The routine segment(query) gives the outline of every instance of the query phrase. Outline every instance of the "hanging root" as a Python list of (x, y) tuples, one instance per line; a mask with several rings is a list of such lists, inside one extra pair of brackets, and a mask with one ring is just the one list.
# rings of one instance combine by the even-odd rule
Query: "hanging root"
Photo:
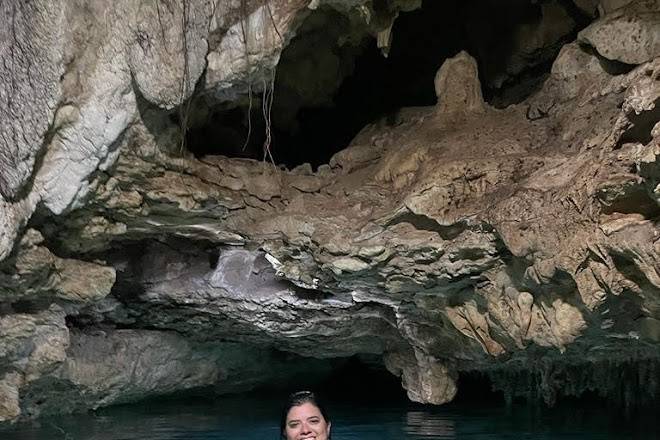
[(266, 161), (267, 157), (275, 166), (275, 162), (271, 152), (272, 134), (272, 130), (271, 115), (273, 102), (274, 92), (275, 71), (272, 71), (268, 79), (264, 78), (263, 83), (264, 91), (263, 89), (262, 107), (262, 111), (265, 123), (265, 138), (263, 146), (263, 161)]
[(246, 138), (241, 151), (245, 151), (250, 141), (252, 130), (252, 122), (251, 117), (253, 101), (253, 94), (251, 74), (249, 53), (248, 40), (248, 16), (249, 16), (247, 0), (241, 0), (241, 18), (239, 21), (243, 40), (247, 74), (248, 98), (248, 105), (247, 120), (248, 130)]
[[(263, 145), (263, 162), (269, 160), (275, 164), (271, 149), (272, 143), (272, 108), (274, 96), (274, 86), (276, 73), (274, 69), (262, 79), (263, 92), (262, 93), (262, 114), (265, 124), (265, 139)], [(248, 94), (248, 108), (247, 117), (248, 133), (242, 148), (244, 152), (249, 143), (252, 131), (252, 122), (251, 117), (253, 102), (253, 98), (252, 75), (250, 63), (248, 17), (249, 17), (248, 6), (248, 0), (241, 0), (241, 18), (240, 23), (244, 46), (244, 51), (246, 63)], [(270, 22), (281, 43), (283, 43), (283, 38), (277, 27), (273, 13), (270, 4), (268, 0), (263, 0), (262, 12), (268, 16), (263, 17), (263, 23)]]
[[(263, 146), (263, 161), (270, 160), (273, 165), (276, 165), (271, 151), (272, 141), (272, 108), (274, 96), (274, 92), (276, 73), (276, 66), (271, 70), (268, 78), (264, 78), (263, 83), (264, 87), (262, 105), (262, 111), (265, 123), (265, 138)], [(263, 0), (263, 12), (268, 15), (263, 21), (269, 20), (275, 32), (279, 39), (281, 45), (283, 45), (283, 38), (277, 27), (272, 10), (270, 6), (269, 0)]]
[(182, 157), (186, 148), (186, 138), (193, 96), (186, 100), (185, 99), (189, 92), (189, 84), (190, 74), (189, 59), (187, 47), (187, 32), (189, 21), (188, 12), (189, 14), (189, 6), (187, 0), (182, 0), (182, 36), (183, 68), (183, 72), (180, 90), (180, 94), (182, 103), (179, 108), (179, 118), (181, 137), (179, 152)]
[[(179, 119), (181, 135), (180, 152), (182, 156), (186, 148), (186, 134), (189, 128), (190, 112), (194, 96), (184, 101), (190, 90), (189, 80), (190, 76), (189, 56), (187, 50), (187, 31), (189, 24), (189, 5), (188, 0), (182, 0), (182, 47), (184, 60), (182, 80), (180, 87), (180, 92), (182, 104), (179, 108)], [(247, 134), (241, 150), (245, 151), (248, 147), (253, 130), (252, 113), (254, 97), (253, 80), (253, 75), (250, 57), (250, 43), (249, 0), (240, 0), (240, 28), (244, 49), (248, 101), (247, 118)], [(272, 69), (262, 79), (263, 90), (262, 95), (262, 114), (265, 124), (265, 139), (263, 145), (263, 162), (269, 160), (274, 164), (274, 158), (272, 154), (272, 109), (274, 97), (274, 89), (276, 70)], [(284, 40), (276, 24), (269, 0), (262, 0), (263, 23), (270, 23), (281, 44)], [(213, 3), (214, 14), (218, 3)]]

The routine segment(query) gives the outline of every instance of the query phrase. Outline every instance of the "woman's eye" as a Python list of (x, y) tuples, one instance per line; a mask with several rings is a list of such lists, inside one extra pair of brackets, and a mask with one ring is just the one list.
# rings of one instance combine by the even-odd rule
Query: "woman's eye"
[(289, 428), (294, 428), (298, 426), (300, 424), (297, 422), (291, 422), (288, 424)]
[(315, 424), (319, 423), (320, 419), (319, 419), (313, 418), (315, 419), (310, 419), (309, 422), (313, 424)]

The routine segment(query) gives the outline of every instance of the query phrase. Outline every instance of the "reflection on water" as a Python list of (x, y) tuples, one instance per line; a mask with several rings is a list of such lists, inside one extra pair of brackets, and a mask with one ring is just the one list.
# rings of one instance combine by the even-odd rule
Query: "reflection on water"
[[(660, 438), (660, 430), (655, 415), (626, 418), (620, 413), (612, 413), (589, 405), (560, 407), (553, 409), (522, 406), (509, 409), (498, 406), (461, 406), (429, 407), (400, 402), (359, 403), (328, 402), (333, 421), (333, 440), (430, 440), (451, 439), (474, 440), (566, 440), (647, 439)], [(5, 440), (273, 440), (279, 439), (278, 426), (280, 400), (255, 396), (219, 398), (213, 402), (203, 399), (130, 405), (102, 410), (94, 414), (52, 418), (29, 423), (0, 427), (0, 439)]]
[(445, 417), (440, 414), (434, 414), (424, 411), (415, 410), (406, 412), (406, 422), (404, 430), (407, 435), (431, 439), (455, 439), (454, 421)]

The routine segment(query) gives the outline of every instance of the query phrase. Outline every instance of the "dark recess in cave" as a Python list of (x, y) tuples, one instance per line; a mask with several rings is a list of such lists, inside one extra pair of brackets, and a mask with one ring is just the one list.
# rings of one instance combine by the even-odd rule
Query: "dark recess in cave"
[(317, 386), (319, 394), (334, 401), (345, 401), (349, 403), (388, 402), (407, 402), (405, 391), (401, 387), (400, 379), (389, 373), (379, 361), (373, 362), (354, 356), (334, 370), (324, 381)]
[(458, 406), (478, 402), (484, 405), (496, 405), (500, 406), (505, 403), (504, 394), (498, 391), (493, 391), (492, 383), (486, 374), (475, 372), (462, 372), (459, 376), (457, 393), (451, 404)]
[[(533, 63), (517, 75), (508, 74), (508, 58), (515, 44), (516, 25), (538, 23), (542, 18), (541, 3), (527, 0), (454, 0), (448, 1), (424, 0), (422, 8), (411, 12), (402, 12), (394, 23), (392, 44), (387, 58), (383, 57), (372, 36), (354, 37), (342, 46), (337, 42), (351, 32), (349, 18), (333, 10), (321, 8), (310, 14), (291, 43), (283, 52), (277, 71), (272, 119), (272, 143), (270, 147), (275, 163), (291, 168), (307, 162), (315, 168), (328, 162), (332, 155), (345, 148), (364, 126), (379, 119), (391, 120), (401, 107), (434, 105), (437, 101), (433, 84), (436, 71), (446, 59), (465, 49), (478, 60), (484, 96), (491, 104), (501, 107), (523, 100), (543, 83), (562, 44), (551, 47), (552, 57)], [(187, 140), (188, 148), (198, 157), (215, 154), (264, 160), (265, 123), (259, 99), (255, 94), (251, 115), (251, 134), (248, 140), (247, 106), (211, 110), (205, 124), (191, 127)], [(569, 2), (558, 0), (547, 0), (561, 6), (574, 23), (573, 30), (561, 43), (570, 41), (590, 20)], [(387, 2), (377, 1), (374, 8), (387, 8)]]
[(655, 125), (660, 119), (660, 99), (655, 99), (652, 109), (640, 112), (638, 115), (631, 111), (628, 117), (630, 123), (630, 127), (623, 134), (617, 143), (617, 149), (627, 143), (640, 143), (644, 145), (648, 144), (653, 139), (652, 130)]

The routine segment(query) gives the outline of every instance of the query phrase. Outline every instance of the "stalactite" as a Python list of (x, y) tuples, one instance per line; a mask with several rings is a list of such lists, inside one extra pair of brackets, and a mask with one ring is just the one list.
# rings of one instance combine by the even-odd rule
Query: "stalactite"
[(545, 359), (532, 364), (524, 364), (509, 365), (487, 371), (487, 375), (491, 382), (493, 391), (501, 391), (508, 405), (518, 398), (531, 403), (542, 402), (551, 407), (560, 399), (570, 397), (581, 398), (587, 393), (594, 393), (613, 404), (629, 410), (639, 407), (650, 405), (660, 399), (660, 388), (658, 384), (658, 375), (660, 371), (660, 357), (647, 357), (639, 359), (630, 358), (581, 363), (568, 363)]

